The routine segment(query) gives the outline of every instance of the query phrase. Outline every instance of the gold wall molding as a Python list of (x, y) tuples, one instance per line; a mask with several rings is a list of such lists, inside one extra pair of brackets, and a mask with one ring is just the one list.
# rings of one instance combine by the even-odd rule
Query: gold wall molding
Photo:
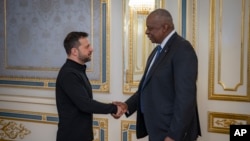
[[(72, 31), (77, 30), (88, 32), (90, 37), (91, 43), (94, 46), (95, 50), (92, 57), (92, 61), (87, 63), (88, 68), (86, 70), (94, 92), (103, 92), (108, 93), (110, 85), (110, 34), (110, 0), (95, 0), (78, 2), (74, 0), (70, 3), (62, 1), (57, 2), (40, 0), (36, 1), (13, 1), (3, 0), (1, 2), (0, 11), (2, 11), (0, 25), (3, 29), (3, 36), (2, 43), (0, 46), (1, 51), (0, 54), (0, 87), (12, 87), (38, 89), (54, 89), (57, 74), (61, 66), (66, 60), (66, 54), (61, 43), (65, 37), (65, 35)], [(65, 19), (65, 14), (62, 13), (67, 13), (68, 16)]]
[[(193, 0), (192, 7), (192, 13), (191, 11), (192, 15), (192, 21), (191, 19), (192, 23), (192, 30), (191, 35), (192, 33), (191, 41), (193, 48), (196, 49), (196, 46), (197, 42), (196, 44), (197, 36), (197, 0)], [(188, 29), (187, 30), (188, 32)]]
[(220, 133), (229, 134), (230, 125), (243, 125), (250, 124), (250, 115), (241, 114), (229, 113), (212, 112), (208, 112), (208, 131), (211, 132)]
[[(182, 0), (178, 0), (178, 13), (179, 11), (178, 16), (178, 24), (177, 33), (178, 31), (180, 35), (181, 34), (183, 29), (182, 26), (182, 15), (183, 17), (182, 12)], [(175, 26), (175, 28), (176, 28), (176, 27)]]
[(93, 120), (93, 124), (94, 140), (92, 141), (108, 141), (108, 119), (104, 118), (94, 118)]
[(0, 119), (0, 139), (3, 140), (10, 140), (25, 139), (23, 138), (32, 132), (23, 125), (24, 124), (19, 124), (13, 121), (11, 121)]
[(35, 112), (27, 111), (16, 110), (6, 109), (0, 109), (0, 118), (3, 119), (19, 121), (30, 122), (42, 123), (49, 124), (57, 124), (58, 122), (58, 114), (50, 113)]
[(23, 95), (15, 94), (1, 94), (0, 92), (0, 101), (9, 102), (25, 103), (34, 104), (47, 105), (51, 105), (55, 106), (56, 105), (55, 100), (55, 98), (49, 97), (32, 96)]
[(121, 141), (132, 141), (132, 136), (134, 135), (135, 137), (136, 131), (136, 123), (137, 122), (133, 121), (122, 120), (121, 123), (121, 132), (122, 138), (121, 136)]
[[(20, 121), (24, 122), (28, 122), (44, 124), (51, 124), (57, 126), (58, 122), (58, 115), (53, 113), (32, 112), (28, 111), (13, 110), (7, 109), (0, 109), (0, 140), (3, 139), (5, 140), (9, 138), (11, 139), (15, 139), (23, 137), (26, 135), (31, 134), (31, 129), (27, 129), (23, 124), (18, 124), (16, 123)], [(108, 141), (108, 119), (104, 118), (95, 118), (94, 116), (93, 121), (94, 141)], [(16, 131), (16, 133), (11, 133), (11, 131)]]
[[(209, 66), (209, 84), (208, 95), (209, 99), (223, 100), (240, 101), (250, 101), (250, 72), (249, 74), (250, 63), (249, 59), (250, 53), (250, 28), (249, 30), (250, 24), (249, 20), (250, 14), (249, 9), (250, 5), (249, 1), (243, 0), (237, 2), (237, 4), (228, 1), (218, 0), (210, 0), (210, 14), (209, 41), (210, 45)], [(230, 15), (238, 18), (240, 20), (234, 20), (234, 25), (228, 23), (232, 23), (232, 18), (227, 18), (229, 13), (234, 13), (234, 15), (230, 14)], [(229, 6), (233, 6), (236, 8), (231, 8), (229, 12), (226, 11)], [(233, 27), (240, 30), (231, 30)], [(236, 25), (235, 22), (239, 22)]]
[[(146, 27), (145, 23), (147, 15), (151, 12), (149, 11), (137, 11), (132, 8), (130, 8), (128, 4), (130, 0), (124, 0), (123, 3), (123, 32), (124, 30), (123, 39), (123, 89), (123, 93), (128, 94), (132, 94), (136, 91), (139, 84), (141, 78), (143, 74), (147, 58), (149, 54), (153, 48), (153, 44), (148, 40), (146, 34), (145, 36)], [(158, 8), (162, 7), (166, 3), (162, 0), (156, 0), (155, 3), (155, 8)]]
[(244, 31), (245, 27), (244, 25), (245, 11), (245, 7), (244, 0), (242, 0), (242, 10), (241, 27), (241, 39), (239, 47), (240, 47), (240, 72), (239, 81), (235, 83), (235, 85), (231, 87), (229, 86), (227, 86), (226, 82), (222, 80), (222, 60), (223, 52), (222, 48), (223, 37), (222, 33), (224, 32), (223, 29), (223, 22), (227, 22), (228, 21), (223, 21), (223, 11), (224, 13), (223, 4), (223, 0), (220, 0), (219, 3), (220, 10), (219, 15), (219, 33), (218, 50), (218, 70), (218, 81), (221, 86), (222, 86), (225, 91), (237, 91), (238, 87), (242, 85), (243, 83), (243, 61), (244, 53), (243, 55), (244, 43)]

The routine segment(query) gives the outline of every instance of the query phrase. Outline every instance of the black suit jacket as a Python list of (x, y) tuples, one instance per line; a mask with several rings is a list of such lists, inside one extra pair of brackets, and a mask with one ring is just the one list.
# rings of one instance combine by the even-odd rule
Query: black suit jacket
[[(154, 56), (157, 49), (153, 50), (148, 59), (145, 72), (139, 85), (138, 91), (126, 101), (129, 113), (125, 115), (129, 116), (137, 110), (136, 132), (138, 139), (147, 136), (148, 134), (151, 141), (163, 141), (166, 136), (172, 137), (175, 141), (190, 140), (195, 140), (199, 134), (200, 136), (200, 128), (196, 100), (197, 61), (197, 57), (193, 48), (189, 42), (175, 33), (174, 33), (164, 47), (159, 56), (152, 66), (146, 79), (145, 76), (150, 63)], [(142, 98), (143, 100), (144, 113), (141, 112), (140, 104)]]

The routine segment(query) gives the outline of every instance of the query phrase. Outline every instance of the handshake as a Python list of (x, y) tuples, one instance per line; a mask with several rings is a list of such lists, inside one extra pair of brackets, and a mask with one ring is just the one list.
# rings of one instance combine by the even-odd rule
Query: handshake
[(127, 104), (123, 102), (115, 101), (111, 103), (117, 106), (117, 113), (115, 114), (111, 114), (115, 119), (119, 119), (123, 114), (127, 112), (128, 108)]

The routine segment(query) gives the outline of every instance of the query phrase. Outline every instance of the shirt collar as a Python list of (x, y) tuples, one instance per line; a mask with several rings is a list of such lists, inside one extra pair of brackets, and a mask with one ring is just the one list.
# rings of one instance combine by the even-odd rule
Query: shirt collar
[(161, 44), (160, 44), (162, 48), (165, 46), (168, 41), (176, 31), (175, 32), (175, 28), (173, 31), (171, 31), (169, 35), (165, 37)]
[(70, 59), (67, 59), (67, 64), (68, 64), (72, 67), (79, 70), (83, 70), (85, 73), (86, 69), (86, 65), (85, 64), (83, 65), (76, 62)]

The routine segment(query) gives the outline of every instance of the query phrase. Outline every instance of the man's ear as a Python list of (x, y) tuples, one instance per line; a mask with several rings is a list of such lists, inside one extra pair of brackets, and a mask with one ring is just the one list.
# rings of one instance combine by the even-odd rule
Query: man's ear
[(168, 31), (169, 25), (168, 24), (164, 24), (163, 27), (164, 27), (163, 30), (164, 28), (164, 32)]
[(73, 47), (71, 50), (71, 54), (74, 56), (77, 56), (78, 52), (77, 48)]

